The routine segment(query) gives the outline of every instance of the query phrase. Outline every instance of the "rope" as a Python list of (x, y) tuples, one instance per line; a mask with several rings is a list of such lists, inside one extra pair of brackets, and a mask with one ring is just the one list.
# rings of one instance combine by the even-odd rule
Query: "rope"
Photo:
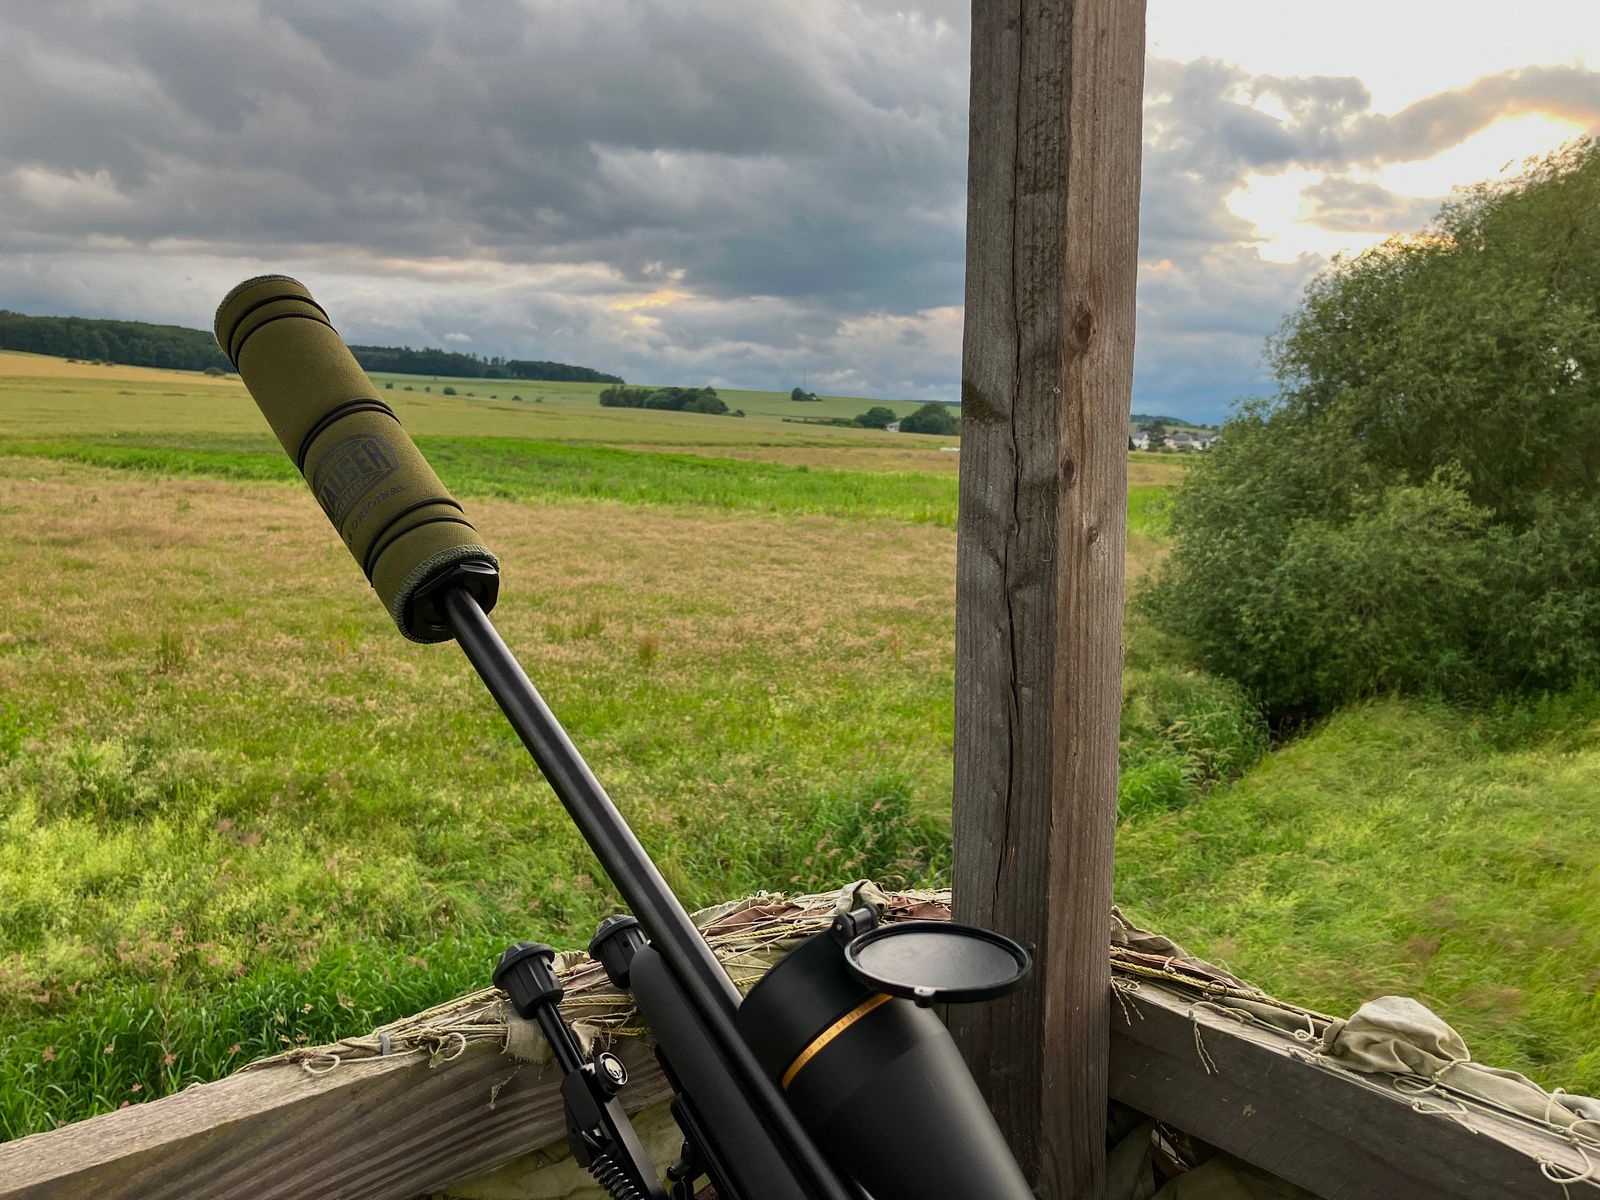
[(1132, 1026), (1135, 1014), (1141, 1021), (1145, 1019), (1144, 1014), (1132, 998), (1139, 992), (1140, 986), (1137, 980), (1124, 979), (1114, 976), (1111, 981), (1113, 997), (1117, 1000), (1122, 1012), (1125, 1023)]

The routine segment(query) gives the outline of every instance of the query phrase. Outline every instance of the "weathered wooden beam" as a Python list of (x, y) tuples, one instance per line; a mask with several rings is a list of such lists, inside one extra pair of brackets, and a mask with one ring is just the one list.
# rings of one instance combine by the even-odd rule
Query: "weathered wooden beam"
[[(507, 1193), (508, 1177), (456, 1183), (564, 1139), (556, 1069), (501, 1055), (505, 1015), (489, 993), (479, 993), (336, 1046), (305, 1051), (318, 1074), (286, 1061), (250, 1068), (223, 1081), (0, 1146), (0, 1200), (124, 1200), (131, 1197), (287, 1200), (291, 1197), (410, 1200), (434, 1189), (459, 1187), (462, 1195)], [(1113, 1006), (1109, 1086), (1113, 1097), (1332, 1200), (1390, 1197), (1478, 1200), (1509, 1196), (1556, 1200), (1561, 1188), (1540, 1174), (1541, 1162), (1577, 1178), (1586, 1168), (1582, 1153), (1546, 1128), (1432, 1096), (1420, 1108), (1385, 1078), (1334, 1072), (1308, 1059), (1307, 1046), (1283, 1030), (1245, 1024), (1206, 1006), (1228, 1002), (1222, 987), (1241, 983), (1147, 937), (1113, 949), (1123, 1001)], [(746, 981), (760, 975), (780, 945), (828, 922), (833, 900), (753, 905), (730, 911), (709, 937)], [(596, 967), (569, 974), (569, 1018), (615, 1030), (630, 1028), (628, 1000), (607, 987)], [(624, 1094), (630, 1112), (657, 1103), (668, 1095), (645, 1040), (626, 1036), (618, 1045), (634, 1079)], [(937, 895), (891, 895), (892, 916), (938, 920), (946, 909)], [(525, 1027), (514, 1040), (525, 1059), (535, 1048)], [(404, 1052), (371, 1058), (385, 1043)]]
[(1103, 1172), (1109, 980), (1105, 949), (1111, 892), (1120, 689), (1127, 421), (1132, 371), (1144, 32), (1144, 0), (983, 0), (974, 4), (957, 597), (954, 904), (956, 917), (999, 929), (1037, 946), (1038, 982), (1005, 1002), (954, 1009), (951, 1024), (1025, 1170), (1049, 1200), (1100, 1196)]
[[(514, 1062), (490, 1042), (472, 1042), (454, 1059), (431, 1067), (425, 1053), (347, 1062), (319, 1076), (290, 1063), (249, 1070), (178, 1094), (0, 1145), (0, 1200), (324, 1200), (407, 1200), (560, 1140), (566, 1135), (556, 1067)], [(622, 1096), (632, 1112), (670, 1094), (646, 1046), (632, 1039), (619, 1048), (633, 1078)]]
[(1251, 1026), (1156, 988), (1143, 988), (1112, 1016), (1110, 1092), (1115, 1099), (1330, 1200), (1564, 1200), (1567, 1191), (1540, 1172), (1541, 1161), (1581, 1177), (1589, 1167), (1572, 1144), (1532, 1125), (1478, 1108), (1467, 1110), (1443, 1097), (1424, 1098), (1417, 1106), (1384, 1077), (1331, 1071), (1291, 1056), (1285, 1035)]

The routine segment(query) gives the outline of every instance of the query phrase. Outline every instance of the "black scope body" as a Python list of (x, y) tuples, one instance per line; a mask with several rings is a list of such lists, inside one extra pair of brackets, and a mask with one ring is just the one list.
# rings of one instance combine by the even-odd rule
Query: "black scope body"
[(306, 286), (285, 275), (264, 275), (238, 284), (221, 303), (214, 320), (216, 337), (280, 441), (402, 633), (414, 641), (437, 642), (452, 636), (430, 599), (429, 586), (445, 577), (472, 592), (486, 612), (494, 605), (498, 590), (497, 560), (369, 380)]
[(736, 1014), (737, 1027), (819, 1146), (877, 1200), (941, 1200), (958, 1197), (991, 1200), (1032, 1200), (1033, 1194), (948, 1030), (932, 1010), (884, 993), (847, 971), (844, 950), (833, 931), (816, 934), (786, 955), (755, 985)]

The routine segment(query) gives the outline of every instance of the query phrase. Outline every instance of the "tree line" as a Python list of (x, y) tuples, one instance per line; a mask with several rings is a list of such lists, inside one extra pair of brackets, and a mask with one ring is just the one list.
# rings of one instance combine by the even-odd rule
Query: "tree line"
[(700, 388), (664, 387), (659, 388), (612, 386), (599, 392), (599, 404), (608, 407), (623, 407), (720, 415), (744, 416), (742, 409), (732, 412), (711, 386)]
[(885, 406), (872, 406), (854, 418), (836, 417), (785, 417), (786, 422), (824, 425), (851, 428), (864, 428), (885, 430), (897, 425), (898, 432), (952, 436), (959, 433), (959, 422), (950, 405), (931, 400), (904, 417), (897, 417), (895, 411)]
[(1273, 397), (1243, 402), (1176, 493), (1170, 510), (1175, 548), (1142, 605), (1158, 623), (1187, 640), (1205, 665), (1244, 684), (1275, 719), (1311, 718), (1360, 697), (1402, 691), (1478, 700), (1509, 692), (1555, 691), (1600, 680), (1600, 329), (1600, 142), (1581, 141), (1529, 167), (1519, 178), (1459, 191), (1420, 236), (1396, 239), (1332, 265), (1313, 282), (1268, 349), (1279, 387)]
[[(185, 327), (141, 322), (73, 317), (33, 316), (0, 309), (0, 348), (76, 359), (180, 370), (233, 370), (211, 333)], [(441, 349), (352, 345), (351, 351), (365, 371), (474, 378), (622, 383), (622, 378), (581, 366), (548, 361), (489, 358)]]
[(0, 309), (0, 348), (70, 358), (181, 370), (233, 369), (210, 333), (183, 327), (139, 322), (68, 317), (35, 317)]
[(622, 384), (621, 377), (585, 367), (551, 361), (506, 359), (501, 357), (480, 357), (473, 354), (430, 348), (422, 349), (353, 345), (349, 348), (363, 368), (368, 371), (471, 378), (590, 382)]

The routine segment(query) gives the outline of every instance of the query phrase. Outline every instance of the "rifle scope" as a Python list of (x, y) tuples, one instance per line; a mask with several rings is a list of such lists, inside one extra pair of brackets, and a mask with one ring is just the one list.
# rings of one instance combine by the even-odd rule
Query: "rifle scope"
[[(241, 283), (221, 302), (214, 326), (219, 343), (402, 634), (419, 643), (456, 639), (638, 920), (645, 938), (616, 938), (600, 957), (620, 986), (632, 986), (677, 1096), (673, 1111), (686, 1133), (685, 1159), (668, 1171), (676, 1196), (691, 1197), (694, 1177), (711, 1177), (722, 1200), (933, 1200), (946, 1197), (1027, 1200), (1030, 1192), (949, 1035), (926, 1005), (985, 998), (1015, 987), (1029, 967), (1027, 952), (997, 935), (960, 926), (878, 928), (869, 909), (841, 918), (784, 959), (744, 1002), (689, 916), (489, 620), (499, 589), (498, 562), (376, 391), (307, 288), (287, 275), (265, 275)], [(514, 1003), (559, 1042), (559, 987), (543, 974), (537, 944), (525, 943), (501, 965)], [(653, 1166), (619, 1171), (619, 1156), (638, 1153), (628, 1137), (592, 1137), (583, 1160), (618, 1198), (662, 1194)], [(615, 1091), (573, 1052), (561, 1051), (569, 1109), (600, 1114)]]

